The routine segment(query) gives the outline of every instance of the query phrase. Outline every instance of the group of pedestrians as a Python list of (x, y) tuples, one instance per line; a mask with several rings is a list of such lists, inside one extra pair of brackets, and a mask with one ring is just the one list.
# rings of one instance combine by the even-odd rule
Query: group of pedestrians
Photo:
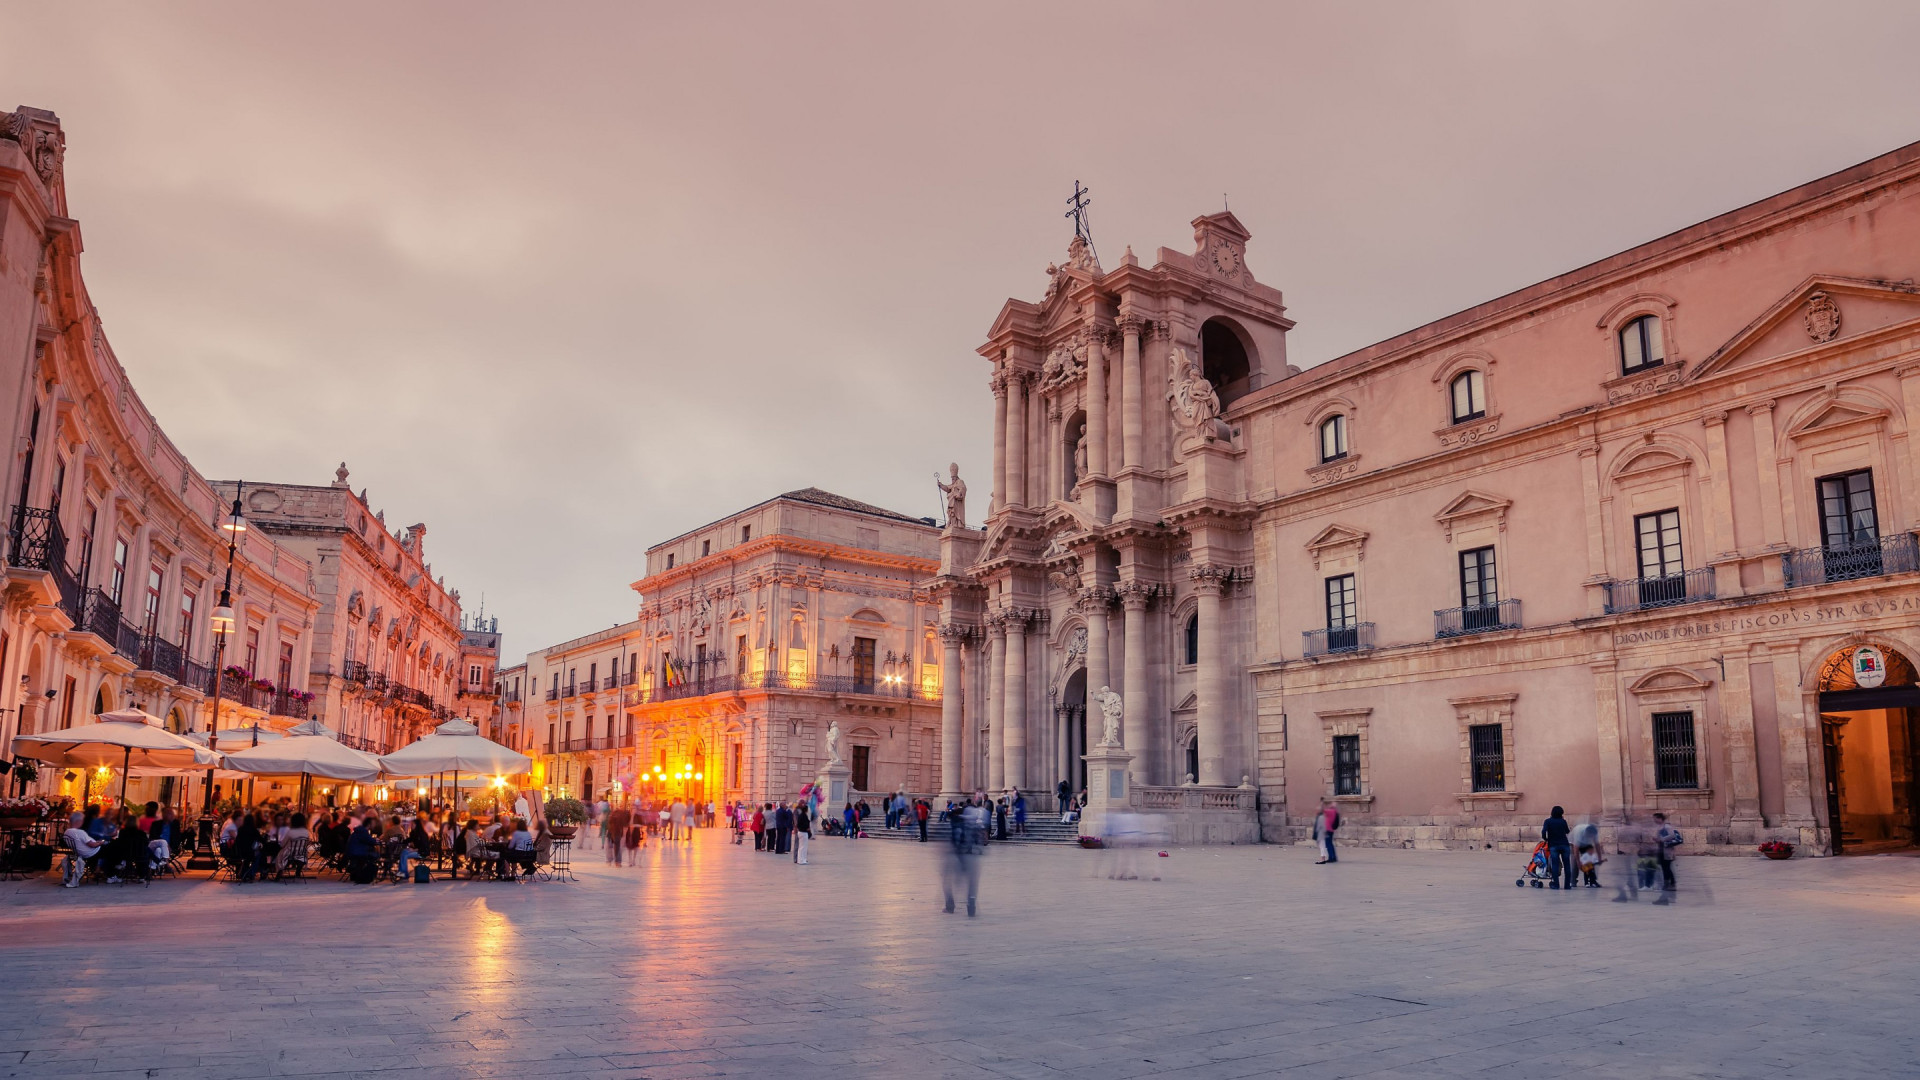
[(727, 814), (734, 833), (734, 843), (742, 844), (746, 833), (751, 832), (754, 838), (754, 850), (773, 854), (790, 854), (795, 864), (804, 865), (808, 863), (808, 845), (813, 831), (813, 816), (806, 799), (789, 803), (785, 802), (754, 805), (730, 802), (727, 807)]

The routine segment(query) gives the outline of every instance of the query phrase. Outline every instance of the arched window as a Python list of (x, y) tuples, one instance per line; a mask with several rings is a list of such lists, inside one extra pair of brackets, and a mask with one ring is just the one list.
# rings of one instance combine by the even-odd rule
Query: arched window
[(1201, 329), (1202, 373), (1215, 388), (1223, 405), (1228, 405), (1252, 388), (1250, 380), (1252, 364), (1247, 348), (1233, 326), (1223, 319), (1206, 320)]
[(1618, 333), (1622, 374), (1628, 374), (1662, 364), (1664, 360), (1664, 346), (1659, 317), (1650, 314), (1640, 316), (1627, 323)]
[(1197, 780), (1199, 760), (1197, 731), (1189, 740), (1185, 748), (1186, 770), (1184, 780)]
[(1481, 418), (1486, 414), (1484, 376), (1478, 369), (1468, 369), (1453, 378), (1450, 384), (1451, 415), (1453, 422), (1460, 423)]
[(1198, 617), (1196, 613), (1189, 617), (1185, 625), (1183, 640), (1183, 662), (1188, 665), (1197, 665), (1199, 650), (1199, 638)]
[(1323, 463), (1335, 461), (1346, 457), (1348, 453), (1347, 418), (1341, 413), (1329, 417), (1320, 424), (1320, 461)]

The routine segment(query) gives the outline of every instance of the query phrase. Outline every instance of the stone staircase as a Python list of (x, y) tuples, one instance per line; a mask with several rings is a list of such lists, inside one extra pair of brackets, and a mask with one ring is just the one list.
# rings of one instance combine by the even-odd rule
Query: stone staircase
[[(1079, 833), (1079, 823), (1061, 823), (1057, 814), (1029, 815), (1025, 837), (1015, 833), (1010, 821), (1007, 843), (1025, 844), (1077, 845)], [(901, 841), (918, 841), (917, 822), (895, 830), (885, 828), (884, 817), (869, 818), (867, 830), (868, 839), (887, 839)], [(947, 843), (949, 830), (947, 824), (936, 817), (928, 822), (929, 843)]]

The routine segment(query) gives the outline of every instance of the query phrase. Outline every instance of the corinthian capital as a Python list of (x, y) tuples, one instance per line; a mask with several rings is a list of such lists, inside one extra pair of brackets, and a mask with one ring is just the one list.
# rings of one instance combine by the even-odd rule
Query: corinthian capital
[(1008, 369), (1002, 369), (994, 373), (990, 378), (990, 388), (994, 396), (1003, 398), (1008, 394), (1010, 378), (1010, 373)]
[(1189, 576), (1198, 592), (1220, 595), (1231, 583), (1235, 575), (1231, 568), (1210, 564), (1203, 564), (1190, 567)]
[(1122, 335), (1138, 336), (1147, 325), (1147, 321), (1138, 315), (1128, 313), (1124, 313), (1115, 321)]
[(949, 622), (941, 624), (938, 628), (938, 634), (945, 643), (952, 645), (958, 645), (963, 644), (973, 636), (973, 628), (968, 626)]
[(1076, 599), (1076, 609), (1084, 614), (1103, 614), (1111, 608), (1115, 598), (1114, 589), (1104, 586), (1097, 586), (1082, 589)]
[(1008, 613), (1004, 610), (993, 610), (988, 612), (986, 616), (987, 632), (991, 637), (1004, 637), (1007, 629)]
[(1130, 611), (1145, 611), (1159, 591), (1159, 585), (1134, 579), (1128, 579), (1117, 583), (1113, 588), (1115, 594), (1124, 608)]

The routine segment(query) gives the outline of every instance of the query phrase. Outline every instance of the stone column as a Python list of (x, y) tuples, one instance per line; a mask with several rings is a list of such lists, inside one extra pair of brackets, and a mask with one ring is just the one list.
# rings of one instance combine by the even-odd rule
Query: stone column
[(1108, 612), (1112, 599), (1112, 590), (1103, 586), (1097, 586), (1081, 591), (1080, 606), (1086, 618), (1088, 632), (1087, 655), (1087, 689), (1090, 702), (1103, 686), (1111, 687), (1111, 676), (1108, 637)]
[(1229, 582), (1229, 573), (1226, 568), (1210, 565), (1192, 567), (1190, 576), (1195, 586), (1198, 601), (1197, 618), (1199, 641), (1197, 672), (1197, 735), (1199, 750), (1199, 785), (1225, 785), (1235, 782), (1229, 777), (1225, 752), (1228, 728), (1227, 707), (1227, 681), (1223, 635), (1222, 599)]
[(1026, 378), (1024, 373), (1010, 370), (1007, 374), (1008, 399), (1007, 404), (1007, 427), (1005, 443), (1006, 506), (1023, 508), (1026, 504), (1027, 471), (1026, 456), (1027, 422), (1028, 408), (1025, 391)]
[(1004, 737), (1006, 726), (1006, 615), (1000, 611), (989, 615), (988, 631), (990, 636), (989, 691), (991, 697), (988, 715), (988, 739), (987, 772), (985, 786), (988, 790), (998, 790), (1004, 787)]
[(1768, 400), (1751, 406), (1747, 410), (1751, 418), (1755, 461), (1760, 488), (1760, 502), (1763, 540), (1768, 548), (1785, 547), (1786, 541), (1773, 427), (1773, 400)]
[(1005, 655), (1005, 696), (1007, 704), (1003, 744), (1005, 759), (1003, 774), (1003, 786), (1022, 789), (1026, 788), (1027, 713), (1026, 655), (1028, 612), (1015, 610), (1010, 611), (1006, 620)]
[(1110, 474), (1107, 455), (1108, 418), (1107, 403), (1106, 348), (1107, 330), (1096, 330), (1089, 340), (1086, 407), (1087, 420), (1088, 477), (1104, 477)]
[(1145, 757), (1148, 741), (1149, 663), (1147, 645), (1146, 612), (1157, 590), (1155, 585), (1137, 580), (1119, 582), (1115, 590), (1124, 608), (1124, 616), (1123, 725), (1122, 744), (1133, 750), (1142, 774), (1151, 778), (1152, 767)]
[(1120, 321), (1123, 337), (1122, 386), (1122, 469), (1142, 465), (1143, 421), (1143, 387), (1141, 365), (1140, 335), (1145, 323), (1137, 317), (1127, 316)]
[(1008, 499), (1006, 460), (1009, 380), (1005, 371), (995, 373), (990, 382), (991, 389), (995, 399), (994, 416), (992, 495), (989, 505), (989, 513), (1005, 507)]
[(940, 626), (939, 632), (943, 643), (943, 656), (941, 680), (942, 702), (942, 721), (940, 758), (941, 768), (940, 792), (943, 796), (956, 798), (962, 793), (960, 761), (964, 737), (961, 686), (961, 646), (968, 635), (966, 627), (947, 623)]

